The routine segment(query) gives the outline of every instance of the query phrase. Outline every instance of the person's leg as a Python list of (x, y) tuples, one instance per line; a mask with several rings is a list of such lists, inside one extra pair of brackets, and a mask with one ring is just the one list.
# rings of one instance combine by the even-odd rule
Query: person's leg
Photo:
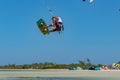
[(54, 32), (58, 30), (56, 28), (49, 31), (50, 32)]

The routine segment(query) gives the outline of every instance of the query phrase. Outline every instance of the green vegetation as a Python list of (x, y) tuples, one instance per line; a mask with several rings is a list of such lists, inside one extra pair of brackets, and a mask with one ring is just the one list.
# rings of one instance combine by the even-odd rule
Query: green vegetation
[(86, 61), (79, 60), (78, 63), (66, 64), (58, 64), (50, 62), (39, 63), (27, 64), (22, 65), (10, 64), (2, 66), (0, 66), (0, 69), (67, 69), (73, 67), (80, 67), (84, 69), (88, 68), (86, 67), (95, 66), (102, 66), (102, 64), (98, 64), (96, 65), (92, 64), (89, 58), (88, 57)]

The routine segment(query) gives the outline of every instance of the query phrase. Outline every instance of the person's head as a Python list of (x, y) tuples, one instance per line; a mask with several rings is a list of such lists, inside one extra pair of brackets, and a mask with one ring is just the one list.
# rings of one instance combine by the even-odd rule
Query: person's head
[(53, 16), (52, 19), (53, 21), (57, 21), (59, 19), (57, 17)]

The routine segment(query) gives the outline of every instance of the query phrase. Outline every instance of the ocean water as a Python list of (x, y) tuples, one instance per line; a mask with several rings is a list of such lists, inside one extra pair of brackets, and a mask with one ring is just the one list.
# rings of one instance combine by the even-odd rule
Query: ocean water
[(1, 78), (0, 80), (120, 80), (120, 79), (110, 78), (99, 78), (95, 77), (97, 78), (87, 77), (68, 77), (70, 78), (66, 77), (17, 77), (15, 78)]

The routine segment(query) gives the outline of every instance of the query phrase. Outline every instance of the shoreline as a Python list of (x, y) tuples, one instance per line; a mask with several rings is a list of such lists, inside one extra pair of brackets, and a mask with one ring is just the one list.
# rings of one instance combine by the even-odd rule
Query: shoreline
[(119, 73), (120, 75), (120, 70), (101, 70), (97, 71), (91, 70), (74, 70), (60, 69), (43, 69), (41, 70), (37, 69), (39, 70), (35, 69), (24, 69), (26, 70), (22, 69), (23, 70), (15, 69), (0, 69), (0, 78), (13, 77), (96, 77), (111, 78), (119, 78), (120, 80), (120, 76)]

